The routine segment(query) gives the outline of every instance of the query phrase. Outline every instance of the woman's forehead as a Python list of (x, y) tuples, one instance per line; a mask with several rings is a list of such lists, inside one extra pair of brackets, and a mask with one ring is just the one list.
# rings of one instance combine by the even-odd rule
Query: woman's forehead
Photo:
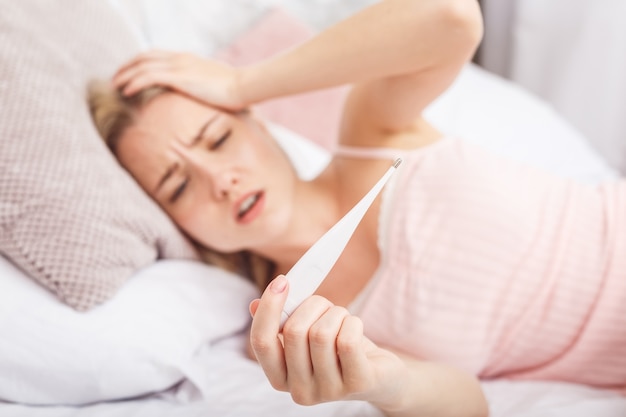
[(137, 115), (134, 124), (125, 131), (117, 145), (117, 156), (123, 166), (131, 173), (144, 189), (148, 191), (155, 189), (160, 179), (174, 161), (175, 157), (174, 142), (182, 142), (187, 143), (194, 137), (207, 120), (219, 113), (216, 109), (176, 93), (165, 93), (151, 100)]
[(124, 134), (118, 143), (117, 150), (117, 157), (124, 168), (129, 171), (142, 187), (148, 191), (153, 190), (156, 186), (159, 176), (172, 163), (171, 152), (172, 154), (170, 141), (164, 133), (157, 134), (152, 130), (145, 130), (138, 126), (128, 129)]
[(137, 124), (142, 126), (143, 130), (169, 130), (181, 134), (180, 130), (194, 128), (195, 125), (208, 117), (214, 116), (219, 110), (177, 93), (165, 93), (148, 102), (139, 113), (137, 119)]

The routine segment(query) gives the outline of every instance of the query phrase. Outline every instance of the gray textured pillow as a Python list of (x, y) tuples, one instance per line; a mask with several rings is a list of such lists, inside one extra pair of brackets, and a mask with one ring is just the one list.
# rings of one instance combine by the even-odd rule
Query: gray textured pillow
[(11, 260), (37, 281), (55, 293), (62, 301), (79, 310), (86, 310), (108, 299), (133, 272), (161, 257), (194, 258), (196, 254), (191, 245), (165, 215), (120, 167), (100, 139), (92, 124), (85, 98), (86, 82), (95, 77), (109, 77), (118, 66), (138, 51), (138, 44), (124, 21), (106, 0), (19, 0), (0, 0), (0, 253)]

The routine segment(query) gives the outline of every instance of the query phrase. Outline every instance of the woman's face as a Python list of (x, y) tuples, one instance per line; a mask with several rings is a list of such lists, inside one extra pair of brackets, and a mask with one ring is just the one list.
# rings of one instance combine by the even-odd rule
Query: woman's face
[(291, 214), (296, 175), (283, 151), (260, 124), (248, 114), (233, 114), (220, 111), (178, 94), (164, 93), (150, 101), (141, 111), (136, 123), (125, 131), (117, 144), (116, 153), (120, 162), (134, 177), (146, 192), (160, 204), (183, 231), (203, 245), (222, 252), (232, 252), (244, 249), (259, 249), (286, 230)]

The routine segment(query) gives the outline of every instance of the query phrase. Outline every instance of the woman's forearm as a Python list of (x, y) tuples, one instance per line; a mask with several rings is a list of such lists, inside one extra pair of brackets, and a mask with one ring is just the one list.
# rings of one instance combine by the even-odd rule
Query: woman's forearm
[(269, 99), (333, 86), (413, 73), (457, 59), (467, 60), (474, 51), (482, 35), (482, 26), (479, 9), (476, 0), (386, 0), (369, 7), (330, 28), (299, 46), (273, 58), (242, 69), (239, 75), (239, 90), (244, 106)]
[(408, 383), (404, 384), (403, 391), (399, 399), (389, 395), (379, 401), (371, 401), (371, 403), (379, 408), (389, 417), (411, 417), (418, 416), (441, 417), (486, 417), (489, 413), (487, 403), (479, 383), (474, 377), (452, 367), (438, 363), (417, 361), (410, 358), (403, 358), (408, 365)]

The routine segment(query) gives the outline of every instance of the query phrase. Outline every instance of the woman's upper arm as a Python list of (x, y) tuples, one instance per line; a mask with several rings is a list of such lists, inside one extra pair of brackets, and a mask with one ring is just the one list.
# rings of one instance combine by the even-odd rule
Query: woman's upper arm
[[(444, 16), (440, 18), (439, 24), (445, 25), (445, 39), (415, 39), (415, 42), (432, 42), (433, 54), (426, 54), (433, 59), (416, 72), (388, 76), (384, 78), (363, 82), (354, 85), (349, 94), (345, 105), (340, 134), (340, 142), (349, 145), (380, 145), (380, 138), (405, 131), (411, 130), (424, 109), (449, 87), (465, 64), (471, 59), (482, 37), (482, 21), (477, 3), (473, 0), (460, 0), (449, 2), (450, 6), (443, 9)], [(446, 48), (446, 53), (440, 53), (436, 48)]]

